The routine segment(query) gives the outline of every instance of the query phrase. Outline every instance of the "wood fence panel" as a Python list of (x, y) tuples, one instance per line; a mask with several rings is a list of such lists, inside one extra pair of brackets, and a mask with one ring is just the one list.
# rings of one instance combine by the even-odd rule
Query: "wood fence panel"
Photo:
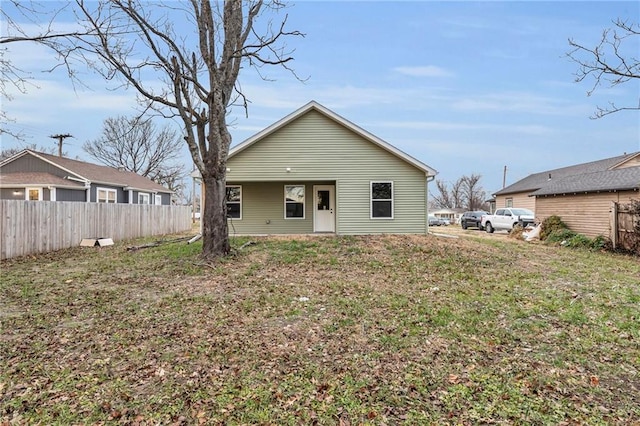
[(622, 248), (628, 250), (634, 250), (638, 242), (638, 238), (635, 232), (636, 218), (627, 205), (617, 204), (613, 210), (615, 215), (615, 222), (617, 226), (615, 233), (614, 248)]
[(173, 234), (191, 230), (191, 210), (189, 206), (164, 206), (121, 204), (8, 200), (0, 200), (0, 260), (19, 256), (62, 249), (77, 246), (83, 238), (111, 238), (115, 241), (157, 235)]

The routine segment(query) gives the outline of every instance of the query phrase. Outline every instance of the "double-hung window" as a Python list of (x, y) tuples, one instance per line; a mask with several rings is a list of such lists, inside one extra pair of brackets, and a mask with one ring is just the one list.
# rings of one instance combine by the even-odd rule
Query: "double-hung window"
[(393, 181), (372, 181), (370, 184), (370, 215), (371, 219), (393, 219)]
[(100, 203), (116, 203), (117, 201), (117, 192), (115, 189), (101, 188), (97, 188), (97, 202)]
[(285, 199), (285, 219), (305, 219), (305, 185), (285, 185), (284, 189)]
[(227, 218), (238, 219), (242, 219), (242, 187), (239, 185), (227, 185), (226, 188), (226, 198)]
[(150, 204), (150, 194), (146, 193), (138, 193), (138, 204)]

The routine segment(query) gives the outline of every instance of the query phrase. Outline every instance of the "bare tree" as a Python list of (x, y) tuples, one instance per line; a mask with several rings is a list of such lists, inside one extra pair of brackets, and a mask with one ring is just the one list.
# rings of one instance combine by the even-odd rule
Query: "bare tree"
[[(0, 96), (6, 101), (12, 101), (11, 87), (19, 93), (26, 93), (29, 87), (36, 87), (31, 81), (29, 73), (20, 68), (5, 56), (7, 52), (6, 44), (20, 42), (34, 42), (44, 46), (57, 53), (61, 60), (59, 64), (65, 67), (69, 76), (74, 83), (78, 83), (69, 52), (69, 47), (71, 40), (88, 35), (81, 31), (55, 31), (52, 27), (53, 22), (58, 15), (67, 8), (64, 4), (59, 8), (52, 8), (50, 4), (44, 4), (40, 2), (19, 0), (9, 0), (0, 9), (0, 17), (6, 26), (5, 31), (0, 37)], [(3, 107), (0, 111), (0, 135), (4, 134), (23, 141), (25, 136), (20, 130), (11, 130), (7, 124), (16, 122), (6, 112)], [(25, 20), (32, 26), (40, 27), (40, 31), (33, 34), (27, 34), (16, 20), (18, 17)], [(12, 9), (13, 14), (8, 13), (8, 9)]]
[(448, 208), (446, 209), (462, 208), (463, 201), (462, 198), (463, 193), (462, 192), (463, 178), (460, 178), (449, 187), (447, 182), (439, 180), (436, 180), (436, 186), (438, 190), (438, 193), (432, 195), (432, 202), (435, 208)]
[[(279, 65), (292, 72), (288, 65), (293, 58), (283, 41), (289, 36), (301, 36), (300, 31), (285, 31), (287, 16), (278, 22), (269, 21), (256, 23), (266, 9), (274, 13), (286, 7), (280, 0), (228, 0), (221, 2), (206, 0), (186, 0), (182, 2), (145, 2), (134, 0), (100, 0), (94, 1), (74, 0), (76, 19), (80, 28), (77, 34), (57, 38), (54, 48), (65, 66), (74, 58), (95, 69), (109, 80), (116, 79), (129, 88), (134, 88), (143, 106), (164, 116), (179, 119), (184, 126), (185, 139), (195, 165), (201, 174), (205, 189), (203, 223), (203, 257), (214, 259), (230, 251), (226, 213), (226, 165), (231, 138), (227, 125), (227, 114), (235, 104), (246, 108), (248, 102), (240, 88), (238, 77), (243, 66), (259, 70), (266, 65)], [(17, 37), (19, 41), (30, 37)]]
[(477, 210), (485, 208), (485, 192), (480, 184), (481, 176), (474, 174), (460, 178), (450, 186), (444, 181), (436, 180), (436, 184), (439, 194), (432, 194), (432, 201), (435, 208), (463, 208), (469, 210)]
[(186, 174), (185, 166), (179, 163), (180, 151), (184, 143), (176, 131), (167, 125), (158, 130), (153, 120), (142, 120), (138, 117), (131, 117), (119, 116), (105, 119), (100, 138), (83, 143), (83, 150), (96, 160), (106, 165), (131, 171), (166, 186), (173, 191), (181, 189), (182, 179)]
[[(599, 43), (593, 48), (586, 47), (572, 39), (568, 39), (572, 50), (566, 54), (570, 59), (580, 65), (576, 74), (576, 82), (581, 82), (589, 78), (593, 78), (593, 86), (587, 92), (588, 97), (599, 87), (605, 85), (612, 87), (640, 78), (640, 57), (638, 57), (638, 43), (635, 38), (640, 35), (640, 24), (629, 23), (621, 19), (614, 21), (615, 28), (604, 30)], [(606, 108), (598, 106), (596, 112), (590, 117), (596, 119), (623, 110), (640, 110), (640, 98), (637, 105), (618, 106), (611, 100)]]
[(464, 207), (469, 210), (479, 210), (483, 208), (485, 204), (486, 193), (485, 192), (480, 184), (481, 175), (473, 174), (469, 176), (464, 176), (461, 178), (462, 182), (461, 186), (462, 198), (464, 203)]
[(438, 193), (432, 193), (432, 203), (433, 207), (438, 209), (443, 208), (450, 208), (454, 207), (448, 187), (446, 182), (439, 180), (435, 181)]

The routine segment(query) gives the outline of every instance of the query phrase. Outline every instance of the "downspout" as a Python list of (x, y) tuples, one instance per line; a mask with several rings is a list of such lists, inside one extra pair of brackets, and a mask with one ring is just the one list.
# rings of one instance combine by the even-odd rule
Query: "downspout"
[(426, 211), (425, 218), (424, 217), (426, 228), (425, 226), (426, 232), (427, 235), (429, 232), (429, 222), (428, 218), (429, 214), (428, 200), (429, 192), (428, 187), (429, 182), (431, 182), (435, 179), (435, 175), (431, 176), (427, 175), (425, 189), (425, 213)]

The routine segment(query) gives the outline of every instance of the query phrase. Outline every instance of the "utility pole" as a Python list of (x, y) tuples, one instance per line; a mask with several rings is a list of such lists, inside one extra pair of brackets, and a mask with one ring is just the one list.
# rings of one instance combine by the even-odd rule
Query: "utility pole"
[(505, 188), (506, 184), (506, 177), (507, 171), (507, 167), (505, 164), (503, 174), (503, 184), (502, 188)]
[(54, 139), (58, 139), (58, 156), (62, 158), (62, 152), (63, 140), (70, 137), (74, 137), (70, 134), (59, 134), (55, 135), (48, 136)]

